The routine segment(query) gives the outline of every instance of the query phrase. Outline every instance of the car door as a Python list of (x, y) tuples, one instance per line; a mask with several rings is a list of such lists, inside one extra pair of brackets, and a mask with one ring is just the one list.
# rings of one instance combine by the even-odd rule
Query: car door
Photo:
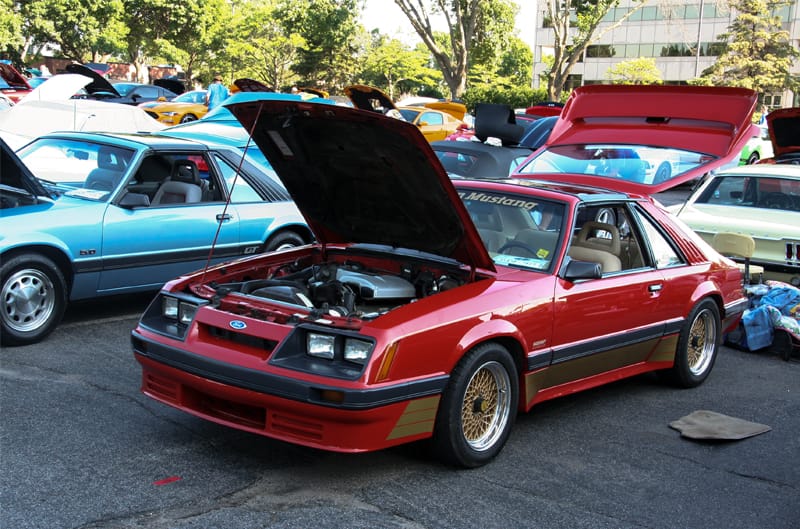
[[(685, 261), (654, 224), (623, 204), (589, 210), (591, 219), (599, 218), (613, 223), (621, 234), (620, 269), (603, 274), (601, 278), (572, 281), (559, 277), (556, 283), (553, 346), (553, 358), (545, 386), (549, 387), (597, 375), (662, 357), (670, 361), (674, 345), (665, 344), (663, 337), (681, 323), (670, 310), (676, 296), (689, 295), (680, 280), (685, 274)], [(585, 219), (585, 215), (577, 215), (577, 219)], [(575, 231), (580, 231), (580, 220)], [(572, 244), (578, 244), (577, 235)], [(671, 300), (665, 303), (665, 295)]]
[[(193, 159), (202, 169), (200, 178), (211, 191), (206, 191), (200, 200), (192, 203), (165, 203), (133, 207), (123, 205), (127, 196), (148, 196), (148, 201), (153, 199), (157, 190), (171, 175), (158, 173), (157, 169), (148, 169), (147, 174), (143, 173), (145, 161), (108, 206), (103, 222), (102, 267), (98, 290), (103, 293), (158, 287), (166, 281), (184, 273), (199, 269), (205, 266), (210, 257), (213, 263), (243, 254), (239, 244), (239, 228), (238, 215), (226, 215), (219, 177), (204, 155), (185, 153), (171, 153), (162, 157), (168, 164), (151, 164), (147, 167), (173, 167), (178, 160)], [(212, 244), (215, 250), (211, 256)]]

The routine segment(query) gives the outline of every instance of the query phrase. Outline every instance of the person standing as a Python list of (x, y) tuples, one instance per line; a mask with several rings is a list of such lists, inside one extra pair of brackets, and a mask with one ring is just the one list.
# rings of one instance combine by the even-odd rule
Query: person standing
[(216, 75), (207, 89), (205, 103), (209, 110), (209, 111), (218, 106), (230, 95), (227, 88), (222, 82), (222, 78), (220, 75)]

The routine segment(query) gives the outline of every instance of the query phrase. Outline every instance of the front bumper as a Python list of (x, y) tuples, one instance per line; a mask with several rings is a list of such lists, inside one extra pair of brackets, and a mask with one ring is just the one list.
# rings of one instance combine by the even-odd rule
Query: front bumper
[(252, 370), (221, 362), (166, 345), (134, 330), (132, 336), (135, 357), (142, 367), (142, 392), (151, 398), (199, 417), (234, 428), (297, 444), (341, 452), (355, 452), (376, 450), (431, 436), (441, 394), (448, 380), (447, 376), (433, 377), (414, 382), (360, 389), (317, 385), (278, 374)]

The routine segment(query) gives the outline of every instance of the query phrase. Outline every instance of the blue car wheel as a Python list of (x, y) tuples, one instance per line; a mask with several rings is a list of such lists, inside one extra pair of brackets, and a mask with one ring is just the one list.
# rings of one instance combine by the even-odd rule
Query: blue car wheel
[(6, 260), (2, 266), (2, 283), (0, 287), (0, 301), (1, 305), (0, 320), (1, 327), (0, 340), (5, 345), (24, 345), (39, 341), (52, 331), (62, 318), (67, 302), (66, 284), (63, 275), (57, 266), (47, 257), (36, 254), (22, 254)]

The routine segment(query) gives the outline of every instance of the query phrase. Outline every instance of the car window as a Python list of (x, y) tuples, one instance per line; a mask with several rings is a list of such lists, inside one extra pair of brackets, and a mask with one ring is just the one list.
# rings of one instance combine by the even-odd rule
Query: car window
[(436, 112), (424, 112), (420, 118), (419, 122), (425, 122), (429, 125), (442, 125), (444, 121), (442, 115)]
[(447, 172), (455, 175), (464, 176), (468, 175), (477, 161), (478, 157), (462, 153), (459, 153), (443, 151), (437, 149), (435, 152), (440, 161)]
[(159, 91), (158, 87), (152, 86), (140, 86), (130, 94), (132, 98), (134, 95), (143, 98), (155, 98), (159, 97)]
[(683, 260), (656, 225), (646, 215), (639, 215), (639, 220), (644, 230), (649, 241), (656, 268), (660, 269), (683, 264)]
[(230, 191), (231, 198), (231, 202), (236, 203), (259, 202), (263, 201), (262, 198), (238, 172), (236, 168), (218, 156), (214, 156), (219, 167), (227, 187)]
[(695, 203), (702, 204), (765, 208), (792, 211), (800, 211), (800, 180), (739, 175), (735, 176), (716, 176), (695, 201)]
[(651, 267), (644, 234), (639, 230), (630, 209), (626, 203), (610, 203), (593, 205), (582, 204), (576, 213), (571, 233), (570, 247), (567, 254), (572, 258), (583, 261), (600, 263), (602, 275), (622, 273)]
[(122, 180), (134, 155), (134, 151), (130, 149), (87, 141), (58, 138), (39, 138), (17, 152), (19, 157), (36, 177), (67, 187), (76, 188), (68, 194), (102, 201)]
[(414, 122), (415, 118), (419, 115), (419, 111), (411, 109), (405, 108), (398, 108), (399, 111), (405, 120), (410, 122)]
[(562, 203), (536, 199), (535, 197), (467, 190), (458, 191), (486, 248), (496, 264), (546, 272), (552, 268), (560, 243), (566, 206)]
[(166, 153), (154, 152), (143, 158), (141, 162), (125, 185), (127, 200), (137, 197), (136, 205), (155, 207), (170, 207), (178, 205), (207, 203), (221, 201), (224, 196), (219, 181), (205, 154), (172, 152)]

